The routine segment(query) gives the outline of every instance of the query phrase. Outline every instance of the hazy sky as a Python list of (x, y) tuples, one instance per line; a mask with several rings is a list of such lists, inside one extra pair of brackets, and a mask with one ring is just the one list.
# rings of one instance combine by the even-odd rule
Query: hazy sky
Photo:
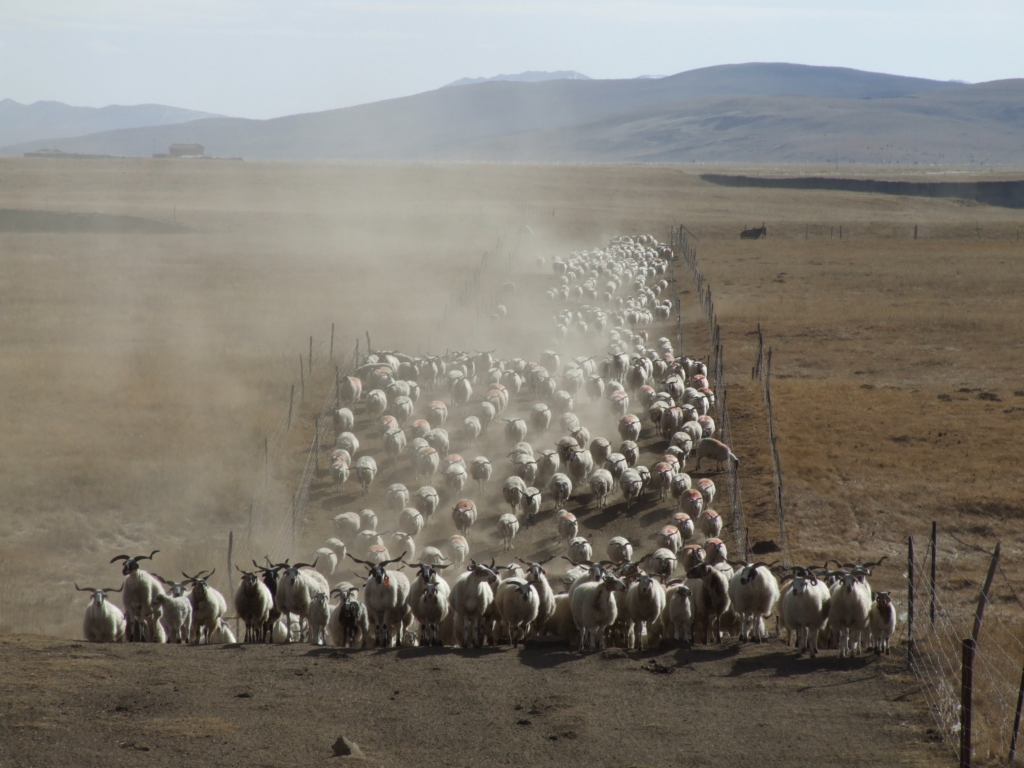
[(597, 79), (663, 75), (715, 64), (770, 61), (842, 66), (907, 75), (975, 82), (1024, 76), (1024, 0), (811, 0), (724, 2), (619, 2), (612, 0), (453, 0), (449, 2), (369, 0), (0, 0), (0, 96), (25, 103), (52, 99), (78, 105), (161, 103), (239, 116), (260, 118), (340, 107), (429, 90), (458, 78), (535, 70), (576, 70)]

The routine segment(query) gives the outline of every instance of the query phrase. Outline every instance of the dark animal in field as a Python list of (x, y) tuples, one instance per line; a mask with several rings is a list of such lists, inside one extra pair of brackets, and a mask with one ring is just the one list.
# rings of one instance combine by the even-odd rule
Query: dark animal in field
[(767, 235), (767, 229), (763, 222), (761, 228), (744, 229), (740, 234), (740, 239), (758, 239)]

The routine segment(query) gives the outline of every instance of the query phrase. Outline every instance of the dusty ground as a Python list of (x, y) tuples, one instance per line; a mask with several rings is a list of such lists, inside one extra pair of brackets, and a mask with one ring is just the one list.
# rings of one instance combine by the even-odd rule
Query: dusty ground
[(24, 636), (0, 639), (0, 649), (11, 672), (3, 680), (0, 758), (4, 765), (149, 766), (209, 765), (238, 766), (314, 765), (356, 762), (353, 758), (332, 758), (331, 744), (344, 734), (366, 752), (366, 764), (390, 766), (588, 765), (789, 766), (939, 765), (948, 753), (927, 741), (931, 722), (922, 715), (916, 686), (897, 659), (862, 658), (846, 665), (833, 658), (799, 660), (778, 645), (682, 650), (628, 656), (618, 648), (583, 657), (559, 647), (473, 651), (424, 649), (354, 652), (296, 646), (157, 647), (93, 646), (54, 638)]
[[(228, 531), (246, 531), (256, 480), (266, 471), (270, 513), (285, 517), (332, 371), (323, 352), (299, 403), (298, 364), (311, 336), (322, 352), (335, 322), (338, 358), (369, 330), (375, 346), (430, 351), (501, 346), (529, 357), (554, 344), (541, 330), (547, 319), (529, 305), (499, 330), (476, 313), (495, 297), (483, 290), (466, 295), (466, 274), (492, 253), (484, 285), (500, 281), (523, 223), (534, 232), (523, 254), (548, 256), (605, 242), (612, 234), (651, 231), (663, 237), (680, 220), (699, 237), (699, 262), (712, 284), (724, 337), (730, 407), (751, 541), (777, 537), (760, 393), (748, 383), (757, 322), (775, 349), (775, 403), (794, 559), (900, 555), (907, 532), (924, 534), (932, 518), (987, 546), (1002, 537), (1010, 578), (1020, 578), (1020, 468), (1015, 455), (1020, 359), (1021, 212), (950, 201), (713, 187), (683, 168), (561, 168), (470, 166), (308, 166), (130, 161), (48, 163), (6, 158), (0, 165), (0, 207), (131, 216), (185, 226), (188, 232), (0, 232), (0, 345), (5, 462), (0, 469), (0, 631), (78, 637), (82, 601), (70, 582), (115, 586), (117, 572), (106, 561), (124, 549), (161, 549), (157, 563), (170, 574), (224, 563)], [(920, 700), (893, 668), (863, 684), (878, 666), (793, 665), (775, 645), (739, 654), (765, 660), (759, 669), (733, 678), (737, 658), (696, 662), (672, 675), (583, 676), (567, 686), (541, 663), (554, 652), (497, 653), (472, 660), (497, 681), (472, 695), (507, 703), (506, 691), (542, 687), (583, 707), (625, 696), (638, 725), (661, 723), (665, 713), (698, 712), (689, 686), (677, 686), (681, 702), (669, 708), (625, 680), (675, 687), (682, 674), (721, 675), (705, 696), (727, 683), (738, 686), (715, 712), (741, 712), (744, 699), (821, 675), (821, 706), (802, 703), (793, 713), (826, 718), (834, 727), (824, 742), (809, 728), (764, 742), (779, 749), (870, 735), (851, 747), (855, 764), (886, 764), (895, 748), (919, 761), (942, 760), (946, 753), (929, 744)], [(230, 703), (243, 667), (220, 660), (264, 654), (303, 660), (309, 649), (72, 649), (67, 640), (8, 637), (2, 653), (26, 680), (52, 662), (62, 673), (47, 679), (68, 704), (81, 694), (89, 717), (109, 708), (90, 691), (146, 677), (120, 677), (144, 656), (168, 660), (167, 679), (186, 681), (196, 658), (215, 660), (202, 677)], [(308, 557), (330, 532), (329, 516), (381, 501), (334, 489), (323, 472), (315, 478), (300, 538), (294, 545), (260, 526), (239, 562), (273, 548), (275, 556)], [(18, 685), (3, 694), (13, 764), (53, 762), (26, 750), (32, 733), (57, 750), (53, 703), (23, 717)], [(345, 731), (385, 762), (415, 762), (408, 738), (334, 728), (362, 711), (341, 706), (312, 742), (315, 755)], [(620, 531), (643, 542), (667, 512), (651, 502), (635, 514), (578, 512), (598, 546)], [(297, 385), (294, 422), (273, 465), (263, 469), (263, 445), (286, 416), (290, 386)], [(706, 354), (707, 335), (689, 294), (684, 294), (684, 352)], [(678, 746), (682, 723), (648, 757), (596, 748), (594, 755), (658, 765)], [(898, 709), (908, 729), (857, 728), (881, 700)], [(370, 652), (345, 662), (354, 675), (411, 673)], [(778, 733), (793, 692), (751, 709)], [(523, 555), (554, 552), (549, 519), (520, 543)], [(567, 659), (556, 671), (637, 669), (636, 662)], [(495, 554), (496, 532), (482, 522), (470, 537), (475, 554)], [(156, 740), (131, 736), (151, 753), (95, 748), (108, 759), (154, 758)], [(100, 687), (88, 665), (123, 656), (118, 673)], [(510, 273), (524, 287), (542, 279), (526, 257)], [(765, 220), (769, 239), (740, 243), (737, 231)], [(534, 762), (565, 760), (560, 742), (545, 741)], [(423, 543), (442, 541), (454, 531), (440, 514)], [(901, 568), (880, 569), (877, 586), (900, 587)], [(726, 741), (734, 759), (751, 753), (734, 728)], [(466, 764), (497, 761), (473, 748), (455, 751)], [(307, 746), (283, 746), (263, 757), (271, 765)], [(229, 734), (247, 725), (221, 711), (218, 728)], [(500, 455), (501, 445), (486, 443), (463, 454)], [(939, 552), (958, 559), (963, 551), (947, 537)], [(479, 499), (497, 517), (494, 487)], [(96, 722), (59, 719), (78, 733)], [(195, 696), (189, 705), (205, 708), (218, 699)], [(39, 588), (14, 589), (30, 573)], [(503, 749), (521, 745), (517, 726)], [(830, 710), (838, 691), (851, 699)], [(429, 691), (431, 670), (416, 682)], [(226, 737), (233, 751), (246, 740)], [(596, 739), (605, 733), (587, 717)]]

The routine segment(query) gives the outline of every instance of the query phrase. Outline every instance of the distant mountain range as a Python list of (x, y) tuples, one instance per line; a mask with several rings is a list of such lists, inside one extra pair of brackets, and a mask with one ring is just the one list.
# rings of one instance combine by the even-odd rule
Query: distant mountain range
[[(341, 109), (263, 120), (208, 118), (175, 125), (109, 131), (57, 142), (65, 152), (147, 156), (157, 147), (183, 142), (203, 143), (208, 154), (253, 159), (544, 162), (713, 162), (784, 163), (841, 162), (920, 164), (1024, 164), (1024, 79), (970, 85), (837, 68), (775, 63), (752, 63), (711, 67), (660, 78), (621, 80), (556, 79), (531, 82), (500, 80), (439, 89), (417, 95)], [(1, 147), (0, 152), (13, 155), (53, 145), (44, 141)]]
[(100, 108), (71, 106), (57, 101), (40, 101), (26, 105), (4, 98), (0, 103), (0, 146), (31, 141), (43, 141), (73, 137), (111, 130), (175, 124), (218, 116), (214, 114), (167, 106), (151, 104), (128, 106), (113, 105)]
[(488, 78), (481, 77), (477, 78), (462, 78), (447, 84), (441, 87), (450, 87), (500, 81), (509, 82), (539, 82), (551, 80), (589, 80), (593, 79), (576, 71), (559, 71), (553, 72), (531, 71), (510, 75), (501, 74)]

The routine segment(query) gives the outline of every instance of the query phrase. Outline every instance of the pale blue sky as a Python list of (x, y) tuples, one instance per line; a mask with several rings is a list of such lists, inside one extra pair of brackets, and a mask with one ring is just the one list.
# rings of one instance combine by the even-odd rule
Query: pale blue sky
[(77, 105), (160, 103), (239, 116), (261, 118), (340, 107), (420, 92), (465, 76), (487, 76), (531, 70), (576, 70), (596, 78), (625, 78), (651, 74), (663, 75), (715, 64), (772, 61), (838, 66), (947, 80), (983, 81), (1024, 76), (1024, 0), (814, 0), (711, 2), (618, 2), (614, 0), (459, 1), (323, 0), (0, 0), (0, 96), (26, 103), (49, 98)]

